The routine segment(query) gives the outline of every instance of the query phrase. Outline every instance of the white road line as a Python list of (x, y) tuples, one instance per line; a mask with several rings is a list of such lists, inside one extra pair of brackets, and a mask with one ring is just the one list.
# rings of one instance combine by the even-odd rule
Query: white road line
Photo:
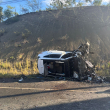
[[(52, 89), (38, 88), (28, 88), (14, 87), (0, 87), (0, 89), (14, 89), (27, 90), (32, 90), (45, 91), (57, 91), (58, 90), (59, 91), (61, 90), (64, 91), (62, 90), (67, 91), (72, 91), (70, 92), (76, 91), (81, 92), (99, 92), (97, 90), (93, 91), (91, 90), (87, 90), (85, 91), (85, 89), (81, 89), (73, 90), (71, 89), (75, 89), (74, 88), (60, 89)], [(104, 89), (107, 90), (109, 89)], [(101, 91), (100, 90), (100, 92), (101, 92)], [(70, 90), (69, 90), (69, 89), (70, 89)]]

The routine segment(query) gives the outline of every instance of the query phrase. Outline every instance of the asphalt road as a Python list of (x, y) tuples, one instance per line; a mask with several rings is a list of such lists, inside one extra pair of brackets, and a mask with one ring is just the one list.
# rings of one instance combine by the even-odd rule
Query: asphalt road
[(20, 82), (19, 83), (17, 79), (0, 79), (0, 110), (110, 110), (110, 84), (104, 84), (106, 83), (100, 84), (94, 84), (83, 82), (71, 81), (65, 80), (67, 81), (56, 81), (52, 80), (36, 79), (25, 79), (24, 81)]

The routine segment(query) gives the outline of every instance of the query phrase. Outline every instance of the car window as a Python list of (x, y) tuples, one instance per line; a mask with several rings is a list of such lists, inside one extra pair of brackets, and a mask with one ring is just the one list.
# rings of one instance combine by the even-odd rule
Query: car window
[(50, 58), (60, 58), (61, 54), (50, 54), (43, 57)]
[(60, 58), (67, 58), (72, 56), (72, 53), (68, 53), (64, 55)]

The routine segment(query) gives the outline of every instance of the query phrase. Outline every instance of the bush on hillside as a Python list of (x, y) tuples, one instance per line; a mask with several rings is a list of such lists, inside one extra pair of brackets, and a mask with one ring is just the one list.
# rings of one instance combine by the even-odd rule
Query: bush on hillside
[(10, 18), (5, 21), (5, 25), (6, 23), (8, 25), (19, 21), (19, 17), (17, 16)]
[(27, 29), (25, 29), (25, 32), (22, 32), (22, 38), (25, 39), (27, 38), (32, 34), (31, 31), (30, 31)]
[(4, 35), (5, 32), (6, 34), (6, 30), (2, 29), (1, 31), (0, 29), (0, 37)]

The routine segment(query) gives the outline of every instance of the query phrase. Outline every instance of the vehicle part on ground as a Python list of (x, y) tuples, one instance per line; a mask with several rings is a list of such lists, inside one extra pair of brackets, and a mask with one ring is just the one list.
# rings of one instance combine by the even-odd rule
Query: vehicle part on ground
[(78, 73), (74, 71), (73, 75), (73, 79), (74, 78), (78, 79), (79, 78)]
[(22, 77), (17, 81), (22, 82), (23, 80), (23, 78)]

